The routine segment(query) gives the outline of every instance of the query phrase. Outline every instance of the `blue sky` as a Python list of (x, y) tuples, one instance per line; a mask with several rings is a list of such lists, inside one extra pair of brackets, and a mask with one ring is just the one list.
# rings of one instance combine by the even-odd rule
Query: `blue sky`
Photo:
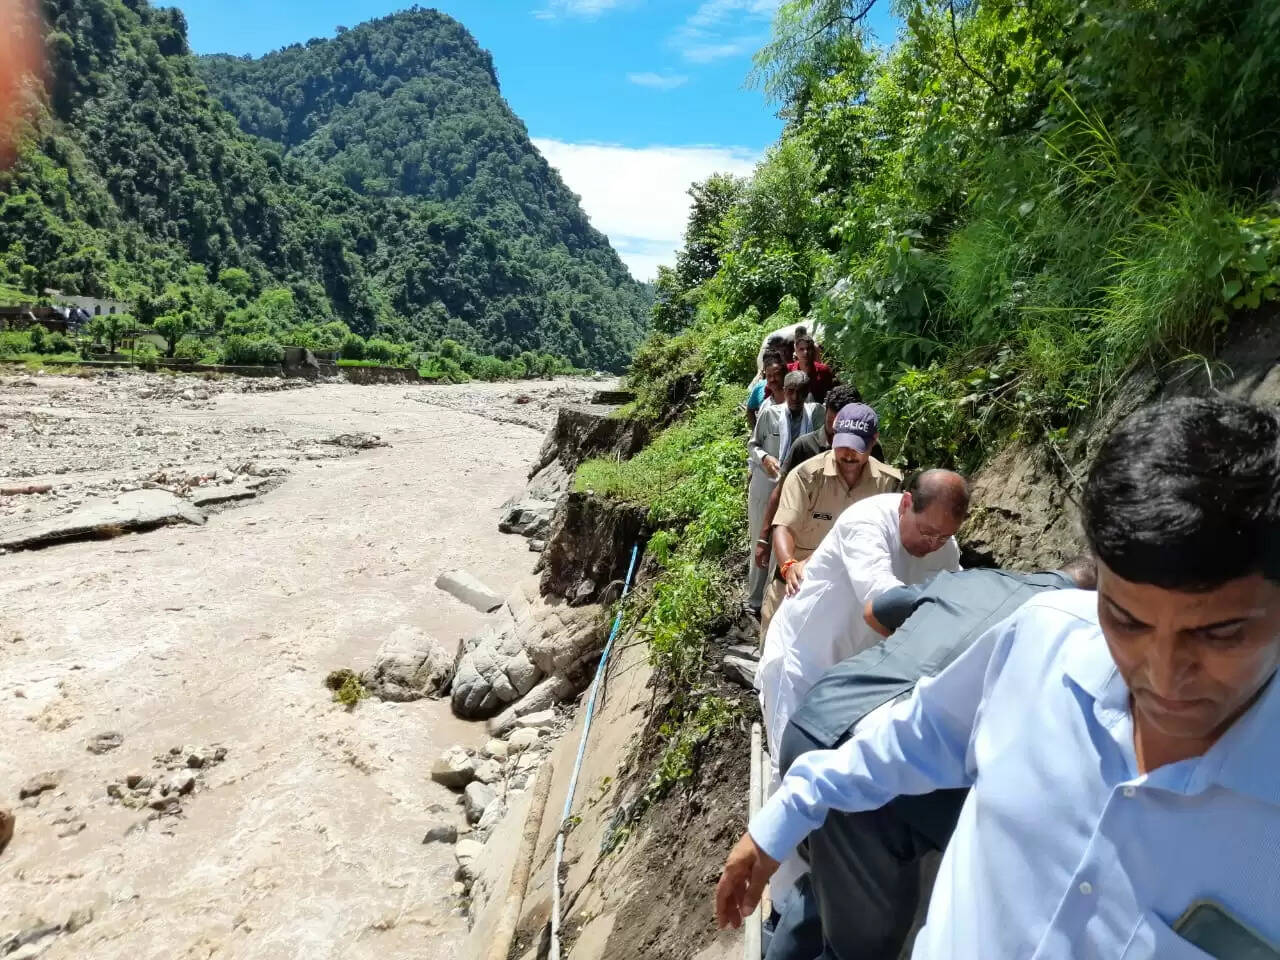
[[(445, 0), (431, 5), (459, 19), (493, 55), (504, 96), (527, 125), (534, 141), (581, 199), (594, 224), (606, 233), (638, 279), (652, 279), (658, 263), (671, 263), (687, 216), (687, 185), (720, 169), (746, 175), (782, 129), (774, 108), (760, 91), (746, 86), (752, 55), (767, 39), (778, 0)], [(291, 43), (333, 34), (336, 25), (352, 26), (407, 6), (391, 0), (175, 0), (188, 19), (190, 44), (195, 52), (258, 55)]]

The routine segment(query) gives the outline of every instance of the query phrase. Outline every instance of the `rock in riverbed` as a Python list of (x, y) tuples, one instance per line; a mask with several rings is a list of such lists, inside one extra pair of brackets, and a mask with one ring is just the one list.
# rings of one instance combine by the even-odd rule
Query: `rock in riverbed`
[(436, 587), (449, 593), (458, 599), (485, 613), (496, 611), (504, 604), (502, 598), (482, 582), (463, 570), (455, 570), (442, 573), (435, 583)]
[(464, 792), (464, 807), (468, 823), (475, 824), (480, 821), (488, 807), (497, 801), (497, 793), (489, 786), (479, 782), (473, 782), (468, 784)]
[(61, 772), (49, 771), (37, 775), (29, 779), (19, 790), (19, 799), (25, 799), (33, 797), (37, 797), (45, 792), (50, 791), (56, 788), (61, 778)]
[(522, 716), (516, 719), (515, 723), (518, 728), (525, 729), (545, 729), (554, 725), (556, 718), (555, 710), (547, 709)]
[(472, 877), (476, 862), (484, 854), (484, 845), (477, 841), (465, 838), (457, 842), (454, 850), (459, 866), (459, 873), (468, 880)]
[(376, 654), (373, 668), (363, 675), (362, 682), (372, 694), (384, 700), (405, 702), (446, 693), (453, 677), (454, 665), (457, 655), (446, 651), (436, 640), (415, 627), (400, 626), (383, 643)]
[(456, 826), (450, 825), (439, 825), (428, 830), (423, 840), (423, 844), (440, 843), (456, 843), (458, 838), (458, 831)]
[(475, 761), (462, 747), (456, 746), (445, 751), (437, 760), (431, 770), (431, 779), (451, 789), (460, 790), (467, 786), (475, 777)]
[(536, 729), (525, 728), (514, 731), (506, 742), (510, 753), (514, 754), (522, 752), (537, 743), (540, 735)]
[(96, 734), (89, 738), (85, 748), (90, 752), (96, 754), (104, 754), (121, 746), (123, 742), (123, 735), (117, 732), (111, 731)]

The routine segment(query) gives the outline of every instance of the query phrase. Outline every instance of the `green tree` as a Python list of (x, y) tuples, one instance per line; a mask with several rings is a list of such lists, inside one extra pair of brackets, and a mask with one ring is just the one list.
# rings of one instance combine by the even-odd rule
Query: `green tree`
[(38, 295), (40, 291), (40, 285), (39, 272), (37, 268), (29, 264), (23, 264), (20, 269), (20, 281), (23, 291), (34, 296)]
[(675, 333), (687, 326), (695, 313), (700, 286), (716, 275), (720, 267), (732, 227), (730, 214), (746, 193), (746, 181), (728, 174), (714, 174), (705, 181), (693, 184), (688, 192), (692, 202), (684, 236), (684, 245), (678, 253), (675, 268), (659, 267), (652, 315), (654, 328), (662, 333)]
[(248, 271), (238, 267), (230, 267), (221, 270), (218, 276), (218, 284), (233, 297), (248, 297), (254, 286), (252, 278)]
[(356, 333), (348, 333), (343, 339), (340, 348), (340, 358), (351, 360), (363, 360), (366, 356), (366, 341)]
[(173, 359), (178, 341), (190, 331), (194, 324), (194, 318), (188, 310), (175, 314), (168, 314), (157, 318), (153, 324), (153, 329), (166, 340), (166, 357)]
[(119, 343), (136, 330), (137, 324), (132, 316), (125, 314), (105, 314), (94, 317), (86, 327), (86, 331), (96, 342), (105, 344), (110, 354), (115, 354)]

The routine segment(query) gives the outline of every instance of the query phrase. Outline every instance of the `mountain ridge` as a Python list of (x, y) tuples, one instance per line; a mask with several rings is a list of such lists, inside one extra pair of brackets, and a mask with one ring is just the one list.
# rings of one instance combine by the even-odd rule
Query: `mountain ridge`
[[(75, 293), (124, 295), (140, 302), (142, 313), (188, 312), (220, 335), (284, 338), (301, 325), (387, 337), (429, 350), (447, 336), (479, 351), (510, 357), (529, 350), (557, 354), (580, 366), (621, 369), (646, 329), (650, 291), (632, 279), (605, 238), (592, 228), (574, 196), (533, 147), (524, 126), (501, 98), (491, 57), (456, 20), (418, 7), (254, 60), (191, 55), (181, 12), (134, 0), (45, 0), (45, 35), (50, 68), (45, 97), (31, 109), (16, 166), (0, 175), (1, 282), (33, 274), (32, 283)], [(221, 285), (217, 279), (228, 269), (248, 273), (249, 284)]]

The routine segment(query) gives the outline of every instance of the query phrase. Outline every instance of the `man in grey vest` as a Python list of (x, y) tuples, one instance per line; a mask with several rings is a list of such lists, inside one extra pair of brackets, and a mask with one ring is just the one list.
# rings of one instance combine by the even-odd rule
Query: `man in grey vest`
[[(749, 532), (754, 534), (761, 529), (763, 517), (774, 488), (781, 478), (781, 464), (786, 458), (794, 442), (803, 435), (824, 427), (825, 413), (823, 406), (805, 399), (808, 393), (808, 376), (802, 371), (792, 371), (784, 377), (785, 403), (762, 406), (749, 442), (750, 474), (748, 493)], [(767, 579), (766, 570), (750, 562), (747, 586), (747, 604), (758, 617), (762, 605)]]
[[(865, 616), (868, 625), (888, 639), (830, 668), (808, 693), (790, 721), (780, 747), (779, 768), (784, 771), (806, 751), (832, 749), (847, 740), (862, 723), (874, 724), (889, 705), (912, 691), (920, 679), (938, 674), (993, 626), (1008, 617), (1034, 595), (1047, 590), (1097, 587), (1093, 559), (1085, 557), (1071, 561), (1061, 571), (1027, 574), (988, 568), (941, 573), (923, 584), (898, 587), (878, 596)], [(920, 859), (946, 846), (966, 796), (966, 790), (945, 790), (919, 796), (903, 795), (877, 810), (853, 814), (832, 811), (823, 826), (809, 835), (805, 851), (811, 871), (777, 909), (778, 913), (766, 960), (816, 960), (820, 957), (857, 957), (861, 960), (897, 960), (910, 932), (920, 901)]]

